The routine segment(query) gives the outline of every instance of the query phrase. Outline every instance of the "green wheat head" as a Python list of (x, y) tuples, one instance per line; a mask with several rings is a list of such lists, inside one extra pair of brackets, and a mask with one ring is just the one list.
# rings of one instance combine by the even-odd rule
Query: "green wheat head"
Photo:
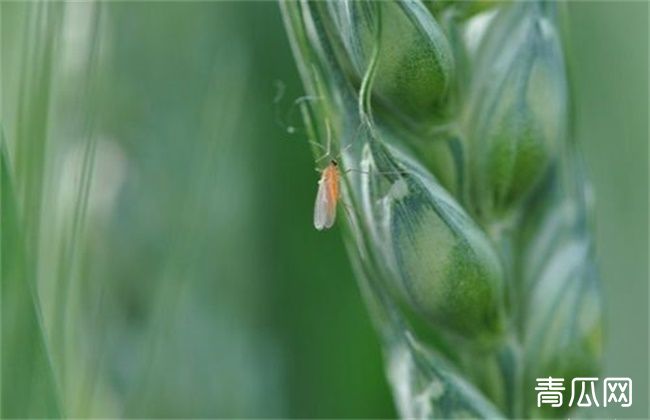
[(281, 10), (308, 97), (302, 109), (309, 137), (325, 145), (331, 130), (334, 150), (340, 152), (342, 169), (349, 169), (342, 182), (343, 200), (347, 208), (345, 239), (361, 288), (383, 342), (388, 374), (400, 414), (406, 417), (559, 417), (568, 415), (567, 408), (537, 407), (535, 378), (551, 376), (565, 378), (595, 375), (601, 362), (601, 297), (591, 238), (589, 188), (571, 132), (571, 111), (562, 25), (564, 12), (557, 2), (534, 1), (502, 3), (488, 1), (430, 2), (417, 1), (281, 1)]

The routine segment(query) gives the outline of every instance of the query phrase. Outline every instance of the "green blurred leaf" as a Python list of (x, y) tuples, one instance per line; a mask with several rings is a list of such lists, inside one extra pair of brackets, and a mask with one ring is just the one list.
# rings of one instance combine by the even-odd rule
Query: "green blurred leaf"
[(17, 212), (18, 205), (14, 191), (4, 137), (0, 141), (0, 162), (1, 190), (0, 194), (1, 278), (2, 331), (1, 374), (2, 387), (0, 412), (3, 418), (57, 417), (61, 415), (55, 379), (42, 326), (37, 296), (34, 287), (34, 267), (27, 258), (21, 220)]

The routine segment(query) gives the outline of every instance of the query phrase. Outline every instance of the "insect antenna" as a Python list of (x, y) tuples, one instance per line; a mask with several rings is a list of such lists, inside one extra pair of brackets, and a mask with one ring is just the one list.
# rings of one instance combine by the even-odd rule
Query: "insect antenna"
[(286, 111), (282, 111), (281, 103), (286, 93), (286, 84), (280, 80), (276, 80), (274, 84), (276, 92), (273, 99), (274, 113), (274, 119), (277, 126), (287, 133), (290, 134), (304, 133), (305, 132), (297, 127), (301, 123), (293, 124), (294, 117), (297, 110), (302, 108), (303, 104), (310, 101), (317, 101), (323, 99), (320, 96), (306, 95), (298, 97), (294, 100)]

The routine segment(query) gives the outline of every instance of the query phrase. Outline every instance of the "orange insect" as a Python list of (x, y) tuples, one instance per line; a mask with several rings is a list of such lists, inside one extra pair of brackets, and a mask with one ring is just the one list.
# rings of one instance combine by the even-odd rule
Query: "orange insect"
[(336, 207), (340, 197), (340, 189), (339, 184), (341, 176), (337, 161), (332, 159), (327, 167), (322, 171), (315, 203), (314, 214), (314, 225), (317, 230), (327, 229), (332, 227), (336, 218)]
[[(326, 154), (315, 160), (317, 162), (330, 156), (330, 162), (321, 172), (314, 210), (314, 226), (318, 231), (331, 228), (335, 222), (338, 202), (341, 200), (340, 187), (341, 176), (349, 172), (354, 171), (362, 172), (355, 169), (348, 169), (341, 172), (337, 159), (331, 158), (331, 131), (328, 120), (325, 124), (327, 135), (327, 145), (326, 149), (321, 144), (310, 142), (316, 146), (325, 149)], [(337, 156), (341, 156), (344, 151), (351, 147), (353, 143), (351, 142), (338, 152)], [(356, 135), (352, 141), (361, 137)], [(358, 128), (361, 129), (362, 125)]]
[[(327, 145), (325, 149), (325, 154), (316, 160), (316, 162), (326, 158), (330, 157), (330, 162), (321, 172), (321, 176), (318, 185), (318, 190), (315, 203), (314, 212), (314, 226), (318, 231), (331, 228), (335, 222), (337, 209), (337, 205), (340, 199), (340, 182), (341, 174), (337, 160), (331, 157), (331, 147), (332, 139), (329, 121), (325, 120), (325, 125), (327, 136)], [(339, 151), (339, 156), (340, 154), (351, 145), (347, 145), (343, 150)], [(315, 146), (323, 148), (320, 144), (312, 142)]]

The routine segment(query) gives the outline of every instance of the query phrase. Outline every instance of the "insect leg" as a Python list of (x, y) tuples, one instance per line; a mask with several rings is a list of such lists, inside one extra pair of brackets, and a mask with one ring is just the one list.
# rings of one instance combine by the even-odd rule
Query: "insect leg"
[[(374, 173), (382, 175), (405, 175), (408, 173), (405, 171), (376, 171), (378, 172), (374, 172)], [(368, 171), (359, 170), (361, 169), (348, 168), (341, 173), (346, 174), (350, 172), (355, 172), (369, 175), (372, 173)]]
[(325, 150), (325, 154), (316, 159), (315, 162), (318, 162), (326, 158), (331, 156), (331, 145), (332, 141), (330, 123), (329, 125), (329, 120), (325, 119), (325, 123), (327, 136), (327, 145)]

